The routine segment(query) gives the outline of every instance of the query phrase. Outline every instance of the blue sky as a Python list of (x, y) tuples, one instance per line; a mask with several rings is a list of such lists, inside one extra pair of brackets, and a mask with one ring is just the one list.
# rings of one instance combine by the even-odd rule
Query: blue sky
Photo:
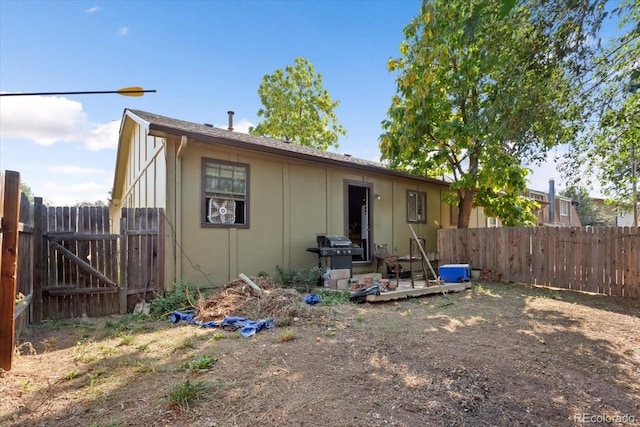
[[(339, 152), (366, 159), (379, 160), (378, 137), (395, 88), (394, 76), (386, 70), (388, 58), (398, 57), (403, 27), (419, 12), (420, 0), (340, 1), (28, 1), (0, 0), (0, 92), (33, 92), (111, 90), (129, 86), (139, 86), (160, 91), (137, 98), (108, 95), (85, 95), (50, 97), (0, 97), (0, 170), (17, 170), (36, 196), (58, 205), (72, 204), (80, 201), (106, 200), (113, 181), (119, 121), (125, 108), (139, 109), (180, 119), (226, 127), (227, 110), (235, 110), (236, 131), (242, 131), (259, 122), (256, 114), (261, 105), (257, 90), (263, 76), (289, 64), (299, 55), (308, 58), (323, 76), (323, 85), (340, 104), (335, 113), (349, 134), (340, 140)], [(530, 187), (545, 190), (552, 176), (561, 186), (561, 179), (551, 163), (535, 169)]]

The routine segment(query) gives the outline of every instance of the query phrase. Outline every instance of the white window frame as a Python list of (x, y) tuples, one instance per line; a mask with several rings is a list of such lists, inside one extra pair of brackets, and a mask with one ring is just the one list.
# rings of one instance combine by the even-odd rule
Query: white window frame
[(410, 190), (406, 190), (407, 210), (407, 223), (427, 223), (426, 204), (426, 192), (422, 191)]
[(560, 202), (560, 206), (559, 208), (560, 212), (560, 216), (569, 216), (570, 208), (570, 201), (561, 199)]

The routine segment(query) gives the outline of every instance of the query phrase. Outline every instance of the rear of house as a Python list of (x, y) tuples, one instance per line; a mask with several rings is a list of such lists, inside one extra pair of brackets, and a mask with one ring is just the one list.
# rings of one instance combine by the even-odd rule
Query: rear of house
[(317, 255), (306, 250), (316, 246), (316, 235), (321, 234), (345, 236), (363, 249), (363, 255), (354, 257), (354, 273), (375, 270), (373, 243), (386, 243), (392, 252), (408, 255), (412, 225), (419, 236), (426, 239), (426, 251), (436, 251), (436, 229), (450, 222), (450, 206), (442, 202), (443, 193), (449, 190), (449, 184), (440, 180), (418, 177), (388, 169), (378, 163), (343, 155), (161, 116), (141, 111), (125, 110), (122, 120), (111, 208), (114, 225), (122, 207), (163, 207), (166, 214), (166, 276), (168, 282), (184, 280), (201, 285), (220, 284), (244, 274), (274, 273), (277, 266), (287, 269), (307, 269), (319, 264)]

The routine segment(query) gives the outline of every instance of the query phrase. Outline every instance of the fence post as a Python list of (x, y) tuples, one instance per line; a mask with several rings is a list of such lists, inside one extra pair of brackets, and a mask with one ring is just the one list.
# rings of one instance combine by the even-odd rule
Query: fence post
[(42, 197), (34, 197), (34, 235), (33, 233), (34, 245), (33, 298), (32, 303), (33, 323), (40, 324), (42, 320), (42, 304), (43, 268), (44, 264), (43, 255), (43, 218), (44, 209)]
[(0, 258), (0, 367), (8, 372), (11, 368), (14, 348), (16, 284), (17, 272), (18, 240), (19, 232), (18, 227), (19, 223), (20, 195), (20, 176), (18, 172), (12, 171), (6, 171), (4, 178), (3, 204), (1, 229), (2, 239)]
[(127, 310), (127, 292), (128, 288), (127, 269), (128, 260), (127, 247), (127, 235), (126, 231), (127, 225), (127, 217), (120, 217), (120, 249), (119, 253), (120, 277), (120, 285), (119, 302), (120, 314), (126, 314)]

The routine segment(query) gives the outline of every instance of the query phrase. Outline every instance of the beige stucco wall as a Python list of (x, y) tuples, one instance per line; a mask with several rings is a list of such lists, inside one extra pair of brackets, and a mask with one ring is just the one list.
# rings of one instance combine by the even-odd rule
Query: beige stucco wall
[[(372, 194), (380, 194), (380, 200), (372, 200), (374, 243), (386, 243), (399, 254), (408, 254), (411, 232), (406, 221), (406, 190), (410, 189), (427, 192), (427, 224), (414, 224), (415, 233), (427, 240), (427, 251), (436, 251), (436, 228), (448, 219), (448, 207), (442, 208), (441, 193), (445, 187), (414, 180), (393, 177), (246, 150), (232, 150), (225, 146), (189, 140), (180, 159), (176, 155), (180, 139), (169, 138), (166, 142), (167, 164), (167, 177), (176, 177), (167, 181), (167, 283), (181, 278), (203, 286), (223, 283), (237, 277), (239, 273), (256, 274), (262, 271), (272, 274), (278, 265), (288, 269), (310, 268), (318, 264), (318, 257), (305, 249), (316, 246), (315, 233), (345, 235), (344, 193), (345, 180), (372, 184)], [(249, 228), (210, 228), (201, 226), (201, 162), (203, 157), (250, 164), (249, 193)], [(355, 272), (375, 270), (375, 264), (368, 263), (354, 267)]]

